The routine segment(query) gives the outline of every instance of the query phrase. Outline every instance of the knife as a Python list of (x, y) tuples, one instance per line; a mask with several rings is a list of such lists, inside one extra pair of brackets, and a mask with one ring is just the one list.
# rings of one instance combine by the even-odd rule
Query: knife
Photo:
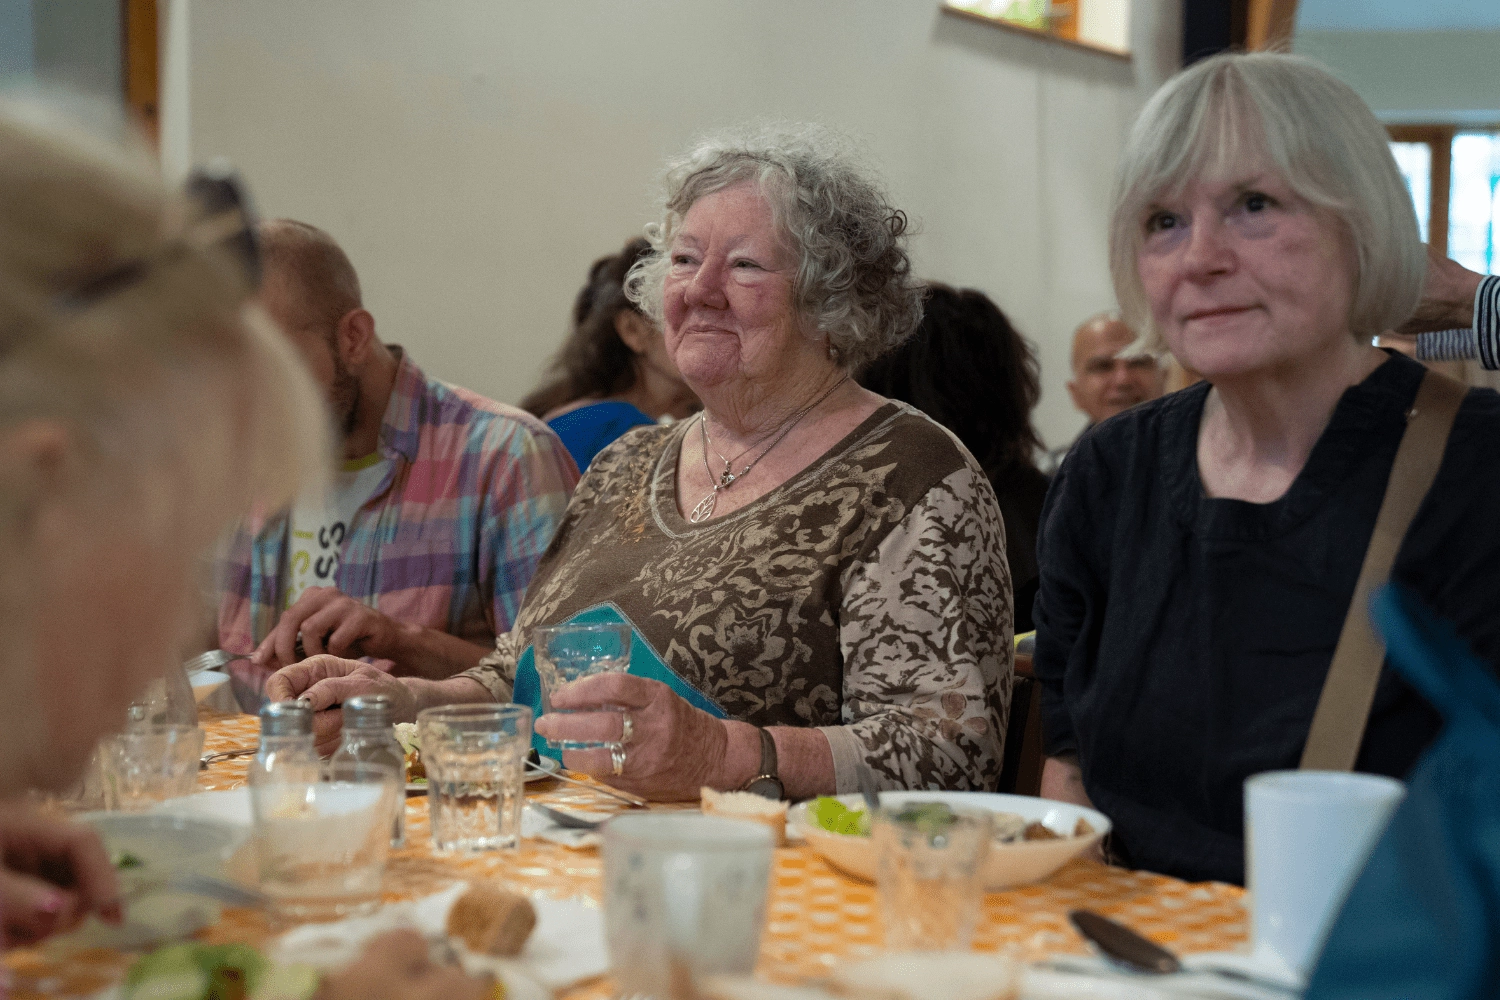
[(1182, 970), (1181, 964), (1175, 955), (1120, 923), (1090, 910), (1077, 909), (1069, 912), (1069, 920), (1080, 934), (1099, 948), (1105, 955), (1136, 970), (1156, 974), (1176, 973)]

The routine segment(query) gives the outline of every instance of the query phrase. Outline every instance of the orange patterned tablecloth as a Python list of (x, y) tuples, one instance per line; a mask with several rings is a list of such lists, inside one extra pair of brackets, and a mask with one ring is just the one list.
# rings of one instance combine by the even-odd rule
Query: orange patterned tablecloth
[[(1039, 884), (988, 895), (974, 947), (982, 951), (1004, 950), (1025, 961), (1087, 949), (1065, 919), (1068, 910), (1083, 905), (1119, 919), (1174, 950), (1189, 952), (1233, 949), (1245, 943), (1247, 931), (1242, 889), (1215, 883), (1191, 884), (1162, 876), (1119, 869), (1079, 859)], [(805, 846), (778, 849), (758, 972), (767, 978), (789, 982), (821, 976), (844, 957), (872, 953), (883, 940), (873, 887), (841, 875)], [(408, 847), (393, 854), (387, 872), (387, 897), (397, 899), (427, 894), (456, 879), (499, 878), (523, 890), (558, 898), (581, 897), (598, 904), (602, 878), (601, 860), (596, 850), (573, 850), (542, 841), (524, 839), (518, 850), (465, 859), (437, 858), (431, 852), (425, 796), (408, 799)], [(97, 951), (58, 956), (43, 949), (11, 951), (4, 962), (18, 976), (14, 997), (86, 996), (118, 978), (131, 957)], [(259, 721), (253, 716), (205, 715), (206, 753), (255, 746)], [(274, 931), (256, 911), (230, 909), (219, 924), (203, 932), (204, 940), (261, 942)], [(527, 792), (532, 799), (598, 811), (613, 811), (609, 797), (556, 782), (542, 782)], [(200, 777), (203, 789), (233, 788), (244, 784), (245, 758), (217, 763)], [(601, 1000), (612, 995), (607, 981), (597, 981), (568, 992), (566, 1000)]]

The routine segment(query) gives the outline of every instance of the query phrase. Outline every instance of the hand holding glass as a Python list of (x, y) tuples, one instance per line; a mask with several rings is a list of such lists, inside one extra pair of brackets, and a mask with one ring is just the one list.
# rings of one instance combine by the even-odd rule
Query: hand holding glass
[[(533, 628), (533, 647), (536, 670), (541, 681), (543, 709), (547, 713), (555, 712), (550, 702), (554, 692), (564, 685), (583, 678), (613, 672), (627, 672), (630, 660), (632, 630), (628, 624), (573, 624)], [(548, 739), (548, 745), (554, 749), (583, 750), (612, 747), (612, 743)], [(599, 710), (624, 712), (623, 708), (601, 705)]]

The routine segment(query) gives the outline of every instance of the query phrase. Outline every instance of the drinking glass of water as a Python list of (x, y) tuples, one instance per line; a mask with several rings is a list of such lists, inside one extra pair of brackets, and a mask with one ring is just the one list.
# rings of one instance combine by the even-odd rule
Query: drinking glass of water
[(271, 773), (267, 779), (250, 786), (262, 891), (272, 898), (277, 914), (295, 920), (326, 920), (371, 912), (380, 902), (382, 878), (390, 846), (391, 817), (402, 787), (397, 769), (387, 763), (332, 761), (325, 764), (320, 781), (311, 781), (303, 769)]
[(877, 854), (877, 892), (882, 912), (888, 951), (931, 951), (968, 950), (983, 901), (982, 873), (991, 838), (992, 818), (988, 811), (950, 808), (940, 803), (912, 803), (896, 809), (882, 809), (872, 816), (872, 838)]
[[(600, 674), (627, 671), (630, 659), (632, 628), (627, 624), (572, 624), (533, 628), (532, 633), (536, 669), (540, 678), (544, 713), (554, 711), (550, 700), (557, 689), (570, 682)], [(554, 749), (579, 750), (604, 748), (613, 745), (608, 743), (549, 739), (548, 746)]]
[(477, 852), (518, 846), (524, 799), (524, 761), (531, 748), (532, 714), (527, 706), (477, 704), (436, 707), (419, 712), (417, 722), (423, 761), (427, 775), (431, 833), (434, 850), (440, 854)]

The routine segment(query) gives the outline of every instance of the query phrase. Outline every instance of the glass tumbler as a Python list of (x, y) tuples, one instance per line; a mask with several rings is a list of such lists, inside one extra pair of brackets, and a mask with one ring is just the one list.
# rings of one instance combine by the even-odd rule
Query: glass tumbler
[(428, 782), (428, 797), (433, 848), (438, 854), (465, 853), (515, 847), (519, 840), (524, 794), (524, 761), (531, 748), (532, 714), (525, 705), (449, 705), (425, 710), (418, 714), (417, 725)]
[(371, 912), (380, 902), (383, 871), (389, 854), (392, 812), (402, 792), (399, 772), (389, 764), (332, 760), (323, 767), (320, 780), (312, 781), (302, 768), (274, 771), (250, 788), (261, 886), (280, 916), (294, 920), (327, 920)]
[(621, 996), (667, 997), (676, 995), (681, 984), (701, 974), (751, 974), (758, 956), (774, 849), (771, 831), (758, 823), (687, 814), (636, 814), (614, 817), (604, 828), (603, 847), (605, 928), (613, 975)]
[[(571, 624), (533, 628), (532, 636), (535, 665), (540, 680), (544, 714), (552, 712), (551, 697), (557, 689), (571, 682), (594, 675), (628, 671), (633, 629), (627, 624)], [(611, 743), (549, 740), (547, 745), (553, 749), (580, 750), (611, 747)]]
[(987, 811), (954, 809), (936, 810), (906, 806), (899, 809), (881, 809), (872, 817), (872, 836), (877, 856), (877, 893), (885, 929), (886, 949), (894, 951), (937, 951), (969, 949), (983, 899), (983, 870), (991, 839), (992, 817)]
[(144, 811), (165, 800), (190, 795), (197, 791), (197, 781), (204, 741), (204, 732), (195, 726), (181, 725), (139, 725), (124, 733), (109, 737), (101, 742), (98, 752), (104, 807), (109, 810), (128, 811)]

